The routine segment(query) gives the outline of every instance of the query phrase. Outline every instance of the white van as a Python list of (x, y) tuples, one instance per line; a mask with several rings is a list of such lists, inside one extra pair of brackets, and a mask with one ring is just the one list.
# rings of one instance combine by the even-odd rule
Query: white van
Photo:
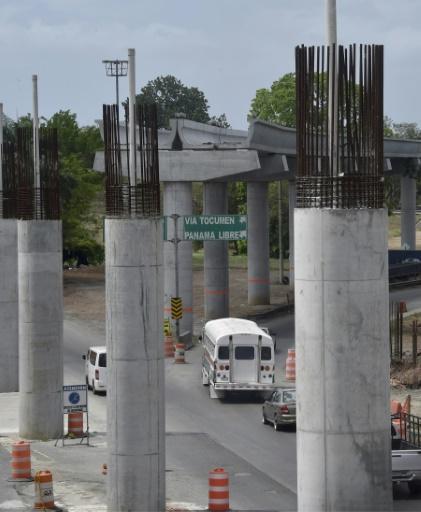
[(259, 327), (255, 322), (249, 320), (234, 318), (225, 318), (208, 321), (204, 326), (201, 338), (203, 346), (202, 371), (202, 385), (209, 385), (210, 394), (211, 398), (217, 398), (224, 393), (232, 391), (251, 391), (266, 392), (271, 391), (274, 387), (275, 359), (274, 354), (274, 344), (270, 335)]
[(94, 346), (89, 348), (87, 355), (82, 356), (85, 361), (85, 366), (86, 384), (88, 385), (88, 389), (92, 389), (93, 393), (102, 392), (106, 392), (107, 356), (105, 346)]

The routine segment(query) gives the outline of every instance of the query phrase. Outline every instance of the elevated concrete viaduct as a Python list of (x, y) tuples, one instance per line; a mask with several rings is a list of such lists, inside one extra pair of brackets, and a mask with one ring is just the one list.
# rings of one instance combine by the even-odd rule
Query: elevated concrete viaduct
[[(171, 120), (171, 129), (159, 131), (160, 178), (163, 183), (164, 215), (183, 215), (192, 213), (191, 182), (202, 182), (204, 186), (204, 213), (222, 213), (226, 212), (222, 189), (223, 183), (247, 181), (248, 239), (248, 298), (250, 304), (266, 304), (270, 302), (269, 270), (268, 206), (267, 185), (270, 181), (287, 180), (289, 185), (289, 216), (291, 285), (293, 285), (294, 267), (293, 213), (295, 200), (296, 133), (294, 129), (279, 126), (259, 120), (252, 121), (247, 131), (221, 128), (188, 120), (182, 116)], [(416, 175), (420, 168), (421, 141), (393, 139), (384, 139), (384, 163), (385, 175), (401, 175), (401, 208), (402, 246), (412, 249), (415, 245), (415, 221)], [(228, 273), (223, 266), (227, 263), (226, 243), (222, 242), (205, 243), (205, 309), (207, 318), (229, 314), (228, 293), (215, 293), (216, 287), (223, 291), (228, 285)], [(182, 242), (180, 246), (180, 287), (185, 310), (180, 330), (192, 332), (193, 320), (191, 312), (192, 302), (191, 242)], [(173, 244), (164, 241), (165, 281), (165, 307), (168, 308), (175, 281), (174, 277)], [(97, 152), (94, 167), (98, 171), (104, 170), (104, 157), (102, 152)], [(121, 141), (125, 141), (125, 128), (122, 124), (120, 134)], [(218, 284), (213, 279), (218, 273)]]

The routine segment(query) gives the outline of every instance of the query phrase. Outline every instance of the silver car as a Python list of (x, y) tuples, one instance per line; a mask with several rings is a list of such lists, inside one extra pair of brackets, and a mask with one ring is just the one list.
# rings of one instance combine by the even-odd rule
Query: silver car
[(295, 425), (296, 421), (296, 391), (294, 388), (284, 389), (281, 388), (274, 391), (268, 400), (265, 401), (263, 405), (262, 416), (262, 422), (265, 424), (272, 423), (275, 429), (279, 431), (279, 427), (283, 425)]

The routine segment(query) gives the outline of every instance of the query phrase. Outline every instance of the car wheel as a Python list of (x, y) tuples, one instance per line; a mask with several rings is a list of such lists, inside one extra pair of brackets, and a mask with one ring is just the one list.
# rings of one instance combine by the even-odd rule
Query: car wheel
[(95, 396), (97, 394), (97, 390), (96, 390), (94, 381), (92, 381), (92, 391)]
[(262, 415), (262, 422), (265, 426), (266, 425), (269, 423), (264, 413)]
[(279, 431), (280, 429), (280, 427), (277, 421), (277, 417), (275, 415), (273, 422), (273, 426), (275, 430), (275, 431)]

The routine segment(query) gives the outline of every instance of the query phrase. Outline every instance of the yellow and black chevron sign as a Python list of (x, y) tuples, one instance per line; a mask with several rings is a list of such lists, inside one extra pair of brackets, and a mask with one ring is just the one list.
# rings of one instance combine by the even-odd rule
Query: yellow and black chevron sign
[(165, 318), (164, 321), (164, 336), (171, 336), (171, 327), (169, 318)]
[(177, 320), (182, 318), (183, 314), (182, 301), (181, 297), (172, 297), (171, 300), (171, 316), (173, 320)]

